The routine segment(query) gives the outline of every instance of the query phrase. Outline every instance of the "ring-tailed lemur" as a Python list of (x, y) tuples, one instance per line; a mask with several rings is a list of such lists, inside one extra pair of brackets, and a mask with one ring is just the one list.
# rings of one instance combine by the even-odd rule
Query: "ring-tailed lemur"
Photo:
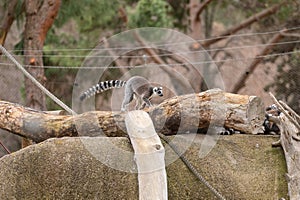
[(263, 124), (265, 131), (264, 129), (264, 134), (280, 134), (280, 130), (276, 123), (271, 121), (270, 118), (273, 117), (278, 117), (281, 113), (280, 111), (275, 104), (272, 105), (267, 107), (265, 111), (266, 112), (265, 117), (265, 119)]
[(135, 96), (137, 103), (135, 108), (140, 109), (144, 108), (147, 103), (148, 106), (152, 106), (150, 100), (153, 95), (163, 96), (163, 92), (162, 87), (156, 87), (152, 86), (148, 80), (143, 77), (139, 76), (132, 76), (128, 81), (114, 80), (107, 81), (101, 82), (93, 86), (86, 91), (80, 96), (80, 100), (83, 101), (83, 100), (103, 91), (114, 88), (118, 88), (125, 87), (125, 95), (122, 104), (121, 110), (123, 111), (127, 110), (127, 105), (132, 101)]

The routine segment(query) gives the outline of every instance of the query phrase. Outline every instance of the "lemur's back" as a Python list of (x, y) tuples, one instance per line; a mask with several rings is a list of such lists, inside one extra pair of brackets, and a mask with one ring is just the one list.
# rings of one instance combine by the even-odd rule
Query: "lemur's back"
[(112, 88), (116, 88), (125, 87), (125, 93), (123, 101), (121, 110), (126, 110), (127, 105), (132, 101), (134, 94), (137, 98), (139, 103), (140, 104), (138, 108), (142, 108), (141, 101), (145, 102), (148, 106), (151, 106), (150, 99), (153, 94), (160, 96), (163, 96), (162, 87), (153, 87), (148, 80), (143, 77), (139, 76), (133, 76), (133, 77), (128, 80), (129, 81), (113, 80), (101, 82), (100, 82), (87, 90), (80, 96), (80, 100), (82, 101), (85, 99), (95, 95), (95, 94)]
[(148, 80), (143, 77), (139, 76), (134, 76), (127, 81), (125, 91), (129, 89), (133, 92), (139, 95), (140, 95), (147, 92), (152, 88)]

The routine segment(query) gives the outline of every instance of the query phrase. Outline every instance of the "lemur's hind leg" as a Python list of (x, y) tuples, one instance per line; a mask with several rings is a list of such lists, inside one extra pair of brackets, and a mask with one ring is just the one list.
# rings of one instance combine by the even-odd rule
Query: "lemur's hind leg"
[(144, 97), (143, 96), (140, 106), (139, 110), (140, 109), (144, 109), (146, 105), (150, 107), (151, 105), (152, 107), (152, 104), (148, 98)]
[(142, 102), (142, 98), (137, 95), (134, 95), (136, 103), (135, 108), (135, 110), (139, 110), (141, 106)]
[(128, 95), (128, 93), (126, 96), (126, 92), (124, 98), (124, 99), (122, 103), (121, 110), (122, 111), (126, 111), (127, 109), (128, 104), (133, 100), (133, 96), (134, 96), (132, 92), (132, 95)]
[(139, 108), (140, 110), (145, 108), (147, 104), (144, 102), (143, 102), (141, 106)]

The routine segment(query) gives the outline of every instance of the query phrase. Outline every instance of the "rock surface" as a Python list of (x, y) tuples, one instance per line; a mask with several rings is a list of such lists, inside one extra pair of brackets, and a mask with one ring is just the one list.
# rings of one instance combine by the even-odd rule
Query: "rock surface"
[[(52, 139), (23, 149), (10, 155), (5, 156), (0, 159), (0, 199), (73, 199), (138, 199), (138, 184), (135, 165), (133, 161), (132, 149), (127, 138), (114, 138), (98, 137), (94, 138), (83, 137), (79, 138), (68, 138)], [(207, 180), (215, 188), (228, 199), (278, 199), (282, 197), (287, 198), (287, 184), (285, 178), (286, 168), (282, 150), (278, 148), (272, 148), (270, 144), (279, 138), (269, 136), (245, 135), (221, 136), (212, 151), (204, 158), (199, 158), (199, 149), (205, 135), (197, 135), (185, 154), (192, 163)], [(180, 160), (173, 161), (175, 155), (170, 149), (166, 148), (168, 191), (169, 199), (215, 199), (208, 189), (198, 181)], [(191, 135), (178, 137), (177, 145), (183, 147), (190, 144), (192, 139)]]

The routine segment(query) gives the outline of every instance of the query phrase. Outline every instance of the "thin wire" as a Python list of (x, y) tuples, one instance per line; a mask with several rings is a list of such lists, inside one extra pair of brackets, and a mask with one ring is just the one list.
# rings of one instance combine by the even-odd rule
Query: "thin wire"
[[(237, 61), (241, 61), (258, 59), (274, 57), (288, 55), (298, 53), (300, 53), (300, 49), (299, 51), (293, 51), (282, 53), (271, 54), (259, 56), (243, 58), (237, 58), (227, 59), (212, 61), (213, 60), (208, 61), (190, 62), (181, 63), (163, 64), (152, 65), (154, 67), (176, 66), (195, 65), (206, 64), (219, 63)], [(24, 67), (33, 68), (40, 68), (59, 69), (77, 69), (75, 70), (82, 69), (109, 69), (128, 68), (143, 68), (151, 66), (151, 65), (146, 65), (148, 66), (143, 65), (135, 66), (80, 66), (82, 67), (76, 66), (40, 66), (24, 65)], [(4, 63), (0, 63), (0, 66), (9, 66), (14, 64)]]
[[(189, 42), (175, 42), (162, 44), (160, 43), (154, 47), (168, 46), (171, 46), (181, 44), (192, 44), (196, 41), (197, 42), (203, 42), (218, 39), (230, 38), (241, 37), (252, 36), (265, 35), (270, 34), (279, 33), (283, 30), (276, 30), (274, 31), (263, 32), (247, 33), (239, 34), (223, 36), (216, 37), (204, 39), (196, 40)], [(80, 48), (75, 48), (73, 49), (61, 49), (41, 50), (29, 50), (32, 51), (37, 52), (44, 51), (42, 52), (53, 51), (88, 51), (95, 50), (95, 48), (86, 48), (78, 49)], [(127, 50), (137, 50), (141, 48), (147, 48), (144, 46), (137, 46), (133, 48), (127, 47), (120, 47), (102, 48), (98, 50), (112, 50), (116, 49), (118, 50), (122, 49)], [(294, 27), (285, 29), (285, 31), (292, 31), (300, 29), (300, 25), (299, 27)], [(8, 50), (11, 52), (16, 52), (25, 51), (27, 50)], [(152, 43), (150, 44), (154, 44), (156, 43)], [(153, 47), (148, 47), (151, 48)]]
[(8, 154), (12, 154), (11, 153), (7, 147), (1, 142), (1, 141), (0, 139), (0, 144), (3, 148)]
[[(200, 50), (179, 52), (169, 53), (157, 54), (154, 56), (163, 56), (182, 55), (200, 53), (212, 52), (224, 50), (238, 50), (242, 49), (259, 47), (272, 46), (290, 44), (300, 43), (300, 40), (296, 40), (294, 41), (290, 41), (274, 43), (263, 44), (251, 45), (238, 46), (221, 48), (217, 48), (205, 50)], [(22, 55), (19, 57), (33, 57), (31, 56), (40, 57), (50, 57), (69, 58), (143, 58), (143, 55), (136, 55), (132, 56), (128, 55), (112, 56), (110, 55), (59, 55), (51, 54), (47, 54), (45, 55)], [(146, 56), (149, 57), (155, 57), (153, 56)]]
[(25, 69), (8, 51), (1, 45), (0, 44), (0, 48), (3, 53), (20, 69), (27, 78), (28, 78), (38, 87), (55, 102), (63, 108), (68, 112), (71, 114), (76, 114), (74, 111), (65, 104), (49, 91), (41, 84), (28, 72)]

